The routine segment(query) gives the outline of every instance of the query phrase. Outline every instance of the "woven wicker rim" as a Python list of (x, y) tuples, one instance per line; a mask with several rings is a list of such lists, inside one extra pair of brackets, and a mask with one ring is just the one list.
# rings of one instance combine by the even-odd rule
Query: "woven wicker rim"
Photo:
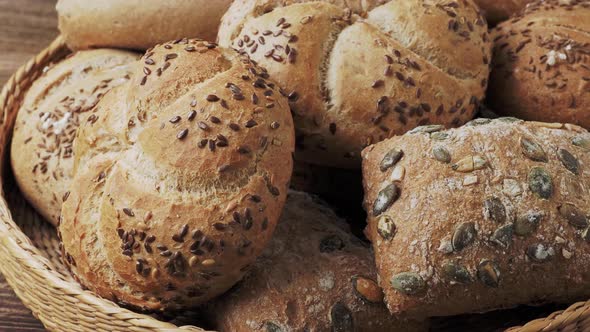
[[(3, 192), (0, 198), (0, 257), (2, 261), (0, 270), (21, 300), (45, 326), (48, 330), (57, 331), (204, 331), (194, 326), (178, 327), (172, 324), (160, 321), (150, 316), (132, 312), (82, 289), (79, 284), (60, 272), (54, 253), (44, 254), (39, 247), (49, 251), (56, 245), (41, 243), (52, 239), (35, 239), (37, 247), (14, 220)], [(0, 93), (0, 172), (6, 168), (5, 154), (16, 115), (25, 93), (35, 79), (40, 76), (48, 65), (62, 59), (70, 53), (60, 36), (44, 50), (20, 68), (8, 81)], [(522, 327), (510, 328), (510, 332), (557, 331), (575, 331), (590, 326), (590, 301), (575, 303), (564, 311), (558, 311), (545, 318), (534, 320)], [(0, 179), (0, 186), (7, 181)]]

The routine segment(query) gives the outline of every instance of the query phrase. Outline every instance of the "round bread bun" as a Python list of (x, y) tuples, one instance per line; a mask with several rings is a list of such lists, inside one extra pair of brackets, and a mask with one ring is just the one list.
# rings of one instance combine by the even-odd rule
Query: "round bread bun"
[(139, 54), (122, 51), (106, 49), (89, 51), (82, 51), (51, 67), (39, 78), (34, 82), (25, 97), (16, 119), (11, 146), (11, 161), (14, 174), (22, 193), (35, 209), (46, 219), (53, 224), (57, 224), (64, 196), (70, 186), (73, 165), (72, 146), (78, 125), (94, 112), (94, 107), (103, 95), (112, 88), (128, 81)]
[(219, 298), (207, 307), (206, 313), (211, 319), (214, 327), (222, 332), (271, 331), (427, 331), (427, 324), (400, 320), (389, 314), (383, 302), (383, 294), (377, 283), (374, 263), (370, 249), (348, 231), (348, 226), (321, 202), (305, 193), (291, 191), (274, 236), (267, 248), (250, 269), (246, 277), (227, 294)]
[(230, 5), (231, 0), (123, 0), (102, 0), (98, 1), (76, 0), (58, 0), (56, 7), (58, 14), (60, 32), (71, 49), (84, 49), (100, 47), (107, 47), (137, 49), (144, 50), (159, 43), (186, 37), (194, 37), (209, 40), (214, 40), (218, 30), (220, 18)]
[(294, 130), (287, 100), (263, 70), (233, 50), (221, 49), (209, 42), (187, 39), (157, 46), (142, 58), (130, 82), (108, 93), (96, 107), (95, 116), (80, 127), (74, 146), (75, 164), (74, 184), (62, 208), (63, 219), (59, 228), (62, 241), (64, 260), (81, 284), (103, 297), (140, 310), (170, 310), (194, 307), (226, 291), (239, 280), (270, 239), (284, 204), (292, 168), (292, 155), (294, 148)]
[(535, 0), (473, 0), (479, 7), (486, 18), (490, 25), (494, 25), (500, 22), (508, 19), (509, 17), (517, 14), (526, 7), (527, 4), (532, 2)]
[(223, 19), (219, 35), (220, 44), (238, 49), (266, 68), (288, 94), (296, 128), (296, 159), (304, 162), (333, 167), (359, 168), (361, 148), (421, 125), (440, 123), (447, 126), (459, 126), (472, 118), (487, 86), (491, 46), (488, 37), (487, 24), (472, 1), (450, 2), (445, 0), (427, 1), (334, 1), (238, 0), (233, 3)]
[(590, 44), (590, 1), (568, 1), (549, 0), (531, 3), (522, 15), (501, 24), (492, 32), (495, 43), (494, 48), (493, 68), (488, 93), (488, 100), (492, 108), (500, 114), (512, 116), (528, 120), (568, 123), (576, 124), (586, 128), (590, 128)]

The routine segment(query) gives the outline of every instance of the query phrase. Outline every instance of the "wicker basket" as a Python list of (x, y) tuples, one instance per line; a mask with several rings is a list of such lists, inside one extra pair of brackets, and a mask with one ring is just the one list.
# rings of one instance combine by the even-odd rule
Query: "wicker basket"
[[(132, 312), (82, 289), (79, 284), (74, 281), (61, 262), (58, 253), (58, 242), (55, 229), (39, 217), (27, 204), (19, 193), (6, 165), (5, 154), (16, 114), (24, 94), (33, 80), (37, 78), (49, 64), (57, 62), (70, 53), (62, 39), (58, 38), (46, 49), (19, 69), (9, 80), (0, 93), (0, 170), (5, 177), (0, 180), (7, 193), (0, 197), (0, 270), (21, 300), (46, 327), (52, 331), (183, 331), (204, 331), (194, 326), (179, 327), (151, 316)], [(576, 303), (564, 311), (556, 312), (548, 317), (530, 322), (523, 327), (513, 328), (509, 331), (527, 332), (532, 331), (590, 331), (590, 302)]]

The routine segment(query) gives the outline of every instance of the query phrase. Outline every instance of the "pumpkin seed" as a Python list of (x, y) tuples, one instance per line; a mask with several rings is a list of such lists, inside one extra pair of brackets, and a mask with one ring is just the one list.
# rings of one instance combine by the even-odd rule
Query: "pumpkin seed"
[(403, 155), (403, 151), (399, 149), (395, 148), (394, 148), (385, 155), (380, 164), (380, 169), (383, 173), (384, 172), (395, 165), (401, 159)]
[(544, 215), (539, 212), (529, 212), (518, 217), (514, 225), (514, 234), (521, 236), (527, 236), (531, 234), (536, 231)]
[(356, 294), (366, 301), (373, 303), (381, 303), (383, 300), (383, 292), (376, 282), (370, 279), (362, 277), (356, 276), (352, 278), (353, 287), (356, 292)]
[(460, 251), (468, 246), (474, 242), (477, 234), (475, 227), (475, 223), (471, 222), (467, 222), (459, 225), (456, 229), (452, 237), (452, 243), (454, 251)]
[(501, 275), (499, 267), (494, 261), (489, 260), (485, 259), (487, 260), (482, 260), (478, 266), (477, 271), (478, 278), (483, 282), (486, 286), (496, 288), (500, 285), (500, 279)]
[(441, 273), (444, 278), (456, 283), (467, 284), (472, 282), (472, 276), (468, 269), (456, 262), (452, 261), (445, 261), (443, 264)]
[(567, 203), (562, 205), (558, 208), (560, 215), (568, 221), (570, 225), (578, 229), (582, 229), (587, 228), (590, 224), (588, 218), (585, 213), (578, 208), (572, 204)]
[(508, 224), (498, 228), (493, 234), (491, 238), (492, 243), (496, 244), (503, 248), (508, 248), (512, 242), (512, 238), (514, 233), (514, 225), (512, 224)]
[(427, 125), (425, 126), (420, 126), (408, 132), (411, 134), (420, 133), (431, 133), (438, 132), (445, 129), (444, 126), (440, 125)]
[(565, 168), (571, 172), (576, 175), (579, 175), (580, 164), (578, 160), (568, 151), (564, 149), (560, 149), (558, 152), (558, 156)]
[(415, 295), (420, 293), (426, 290), (426, 284), (422, 277), (416, 273), (408, 272), (404, 272), (396, 275), (392, 277), (391, 282), (392, 287), (399, 292), (406, 295)]
[(454, 171), (466, 173), (471, 172), (475, 170), (483, 169), (487, 163), (487, 159), (477, 155), (469, 156), (464, 158), (460, 160), (456, 163), (451, 166)]
[(396, 232), (396, 226), (392, 218), (388, 216), (384, 215), (379, 218), (377, 226), (377, 230), (380, 236), (385, 240), (391, 240), (394, 236)]
[(505, 223), (507, 220), (507, 216), (506, 209), (504, 205), (500, 199), (495, 197), (485, 199), (483, 212), (485, 218), (501, 224)]
[(547, 156), (541, 145), (526, 137), (523, 137), (520, 139), (520, 143), (523, 154), (528, 158), (534, 161), (541, 162), (547, 162), (548, 160)]
[(492, 122), (492, 120), (491, 119), (483, 118), (477, 118), (465, 124), (465, 126), (479, 126), (488, 124)]
[(542, 167), (533, 167), (529, 173), (528, 180), (530, 190), (534, 193), (540, 198), (544, 199), (548, 199), (552, 196), (553, 192), (553, 187), (551, 175)]
[(523, 120), (513, 117), (500, 117), (495, 120), (507, 123), (512, 123), (519, 122), (523, 121)]
[(265, 326), (266, 330), (266, 332), (283, 332), (282, 328), (280, 327), (276, 324), (272, 322), (266, 322)]
[(540, 243), (538, 244), (534, 244), (528, 247), (526, 251), (527, 256), (533, 261), (541, 263), (546, 262), (552, 259), (555, 254), (555, 252), (553, 248)]
[(338, 302), (332, 307), (330, 315), (332, 327), (332, 332), (353, 332), (354, 328), (353, 317), (351, 312), (342, 302)]
[(438, 140), (438, 141), (442, 141), (446, 140), (450, 138), (450, 134), (446, 132), (435, 132), (437, 133), (433, 133), (430, 135), (431, 139)]
[(583, 149), (587, 151), (590, 151), (590, 138), (585, 137), (581, 136), (577, 136), (572, 139), (572, 144)]
[(432, 151), (433, 155), (434, 155), (435, 159), (443, 163), (450, 163), (451, 161), (451, 154), (446, 148), (438, 146), (440, 147), (434, 147)]
[(399, 190), (398, 186), (394, 183), (392, 183), (382, 190), (379, 193), (374, 203), (373, 208), (373, 216), (377, 216), (384, 212), (399, 198)]

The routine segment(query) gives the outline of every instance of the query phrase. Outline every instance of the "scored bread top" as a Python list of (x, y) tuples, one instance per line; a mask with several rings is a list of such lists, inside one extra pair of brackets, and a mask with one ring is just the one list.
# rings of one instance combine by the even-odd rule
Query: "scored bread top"
[(403, 136), (393, 138), (363, 150), (364, 165), (365, 207), (369, 215), (366, 232), (373, 244), (380, 281), (389, 309), (394, 313), (405, 313), (416, 317), (443, 316), (491, 310), (536, 302), (567, 302), (590, 295), (590, 193), (590, 134), (580, 127), (570, 125), (526, 122), (512, 118), (501, 118), (496, 120), (476, 119), (459, 129), (443, 131), (437, 126), (421, 127)]
[(267, 69), (288, 93), (297, 131), (297, 160), (326, 166), (356, 168), (360, 167), (360, 152), (363, 147), (424, 124), (439, 123), (449, 126), (457, 126), (471, 119), (484, 95), (489, 71), (490, 45), (485, 20), (471, 1), (373, 1), (347, 4), (340, 1), (291, 1), (244, 0), (234, 2), (225, 16), (220, 29), (219, 40), (222, 45), (231, 46), (249, 55)]
[(211, 318), (217, 330), (235, 332), (258, 331), (427, 331), (426, 324), (398, 319), (390, 314), (383, 303), (383, 294), (376, 281), (376, 273), (372, 254), (367, 246), (351, 234), (345, 221), (338, 218), (332, 210), (316, 198), (305, 193), (291, 191), (273, 238), (263, 253), (253, 265), (244, 279), (230, 291), (207, 307), (206, 315)]
[(142, 58), (130, 82), (106, 95), (96, 108), (95, 115), (80, 127), (74, 148), (76, 159), (74, 185), (62, 209), (63, 219), (60, 227), (65, 259), (82, 284), (104, 297), (142, 309), (170, 309), (192, 307), (224, 292), (240, 279), (248, 265), (253, 262), (270, 238), (283, 206), (291, 173), (294, 142), (293, 126), (286, 99), (264, 71), (246, 57), (201, 40), (182, 40), (157, 46)]
[(129, 80), (139, 54), (123, 51), (107, 49), (77, 52), (63, 61), (48, 68), (43, 75), (34, 82), (26, 94), (16, 119), (12, 142), (11, 161), (16, 180), (25, 197), (42, 216), (53, 224), (57, 224), (64, 196), (71, 182), (73, 165), (72, 146), (78, 125), (93, 113), (95, 105), (107, 91)]
[(488, 94), (488, 99), (492, 107), (503, 115), (514, 116), (528, 120), (571, 123), (590, 128), (590, 82), (590, 1), (567, 1), (550, 0), (531, 2), (522, 14), (500, 25), (491, 32), (494, 43), (494, 52), (493, 67)]

